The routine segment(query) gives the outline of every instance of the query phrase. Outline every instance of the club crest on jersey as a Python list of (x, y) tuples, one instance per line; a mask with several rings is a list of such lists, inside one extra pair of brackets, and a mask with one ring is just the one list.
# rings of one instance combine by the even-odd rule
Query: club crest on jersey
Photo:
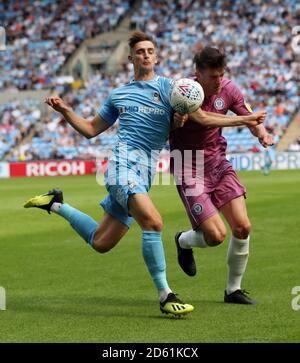
[(222, 110), (224, 108), (225, 104), (224, 100), (221, 98), (216, 98), (216, 100), (214, 102), (214, 108), (217, 110)]
[(200, 215), (201, 214), (203, 210), (203, 206), (199, 203), (195, 203), (192, 207), (193, 213), (197, 215)]
[(153, 100), (158, 103), (160, 102), (160, 97), (159, 93), (155, 91), (153, 94)]

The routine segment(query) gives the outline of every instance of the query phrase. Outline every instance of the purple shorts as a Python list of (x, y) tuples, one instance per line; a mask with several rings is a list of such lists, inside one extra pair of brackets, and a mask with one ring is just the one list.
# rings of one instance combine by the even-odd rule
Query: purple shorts
[(204, 187), (200, 195), (190, 196), (192, 193), (188, 193), (189, 186), (184, 185), (177, 185), (178, 191), (190, 220), (193, 229), (197, 229), (201, 223), (210, 217), (218, 213), (218, 209), (232, 200), (246, 194), (246, 190), (239, 180), (229, 161), (225, 160), (216, 168), (214, 168), (212, 172), (205, 172), (204, 181)]

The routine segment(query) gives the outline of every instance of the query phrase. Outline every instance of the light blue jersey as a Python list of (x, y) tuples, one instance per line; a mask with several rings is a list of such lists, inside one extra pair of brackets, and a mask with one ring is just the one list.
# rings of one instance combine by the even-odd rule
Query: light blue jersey
[(160, 152), (164, 146), (168, 137), (170, 129), (170, 124), (173, 113), (169, 100), (171, 85), (171, 79), (157, 76), (151, 81), (133, 81), (112, 91), (108, 99), (98, 112), (101, 118), (105, 120), (111, 127), (119, 117), (118, 142), (114, 147), (112, 156), (109, 161), (106, 177), (106, 187), (109, 194), (101, 203), (104, 210), (128, 226), (132, 223), (132, 218), (128, 216), (128, 195), (148, 192), (155, 174), (156, 163)]
[(169, 99), (171, 80), (167, 78), (156, 76), (153, 80), (147, 81), (133, 81), (112, 91), (107, 101), (98, 112), (101, 117), (111, 126), (119, 118), (118, 142), (126, 143), (134, 148), (143, 150), (150, 154), (152, 150), (157, 150), (159, 153), (165, 144), (168, 137), (170, 126), (170, 122), (173, 111), (170, 104)]

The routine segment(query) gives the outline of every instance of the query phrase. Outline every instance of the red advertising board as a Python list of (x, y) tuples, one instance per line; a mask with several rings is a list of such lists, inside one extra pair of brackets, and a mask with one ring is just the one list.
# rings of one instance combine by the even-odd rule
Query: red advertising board
[(10, 163), (10, 177), (23, 177), (46, 176), (58, 176), (81, 175), (94, 174), (96, 171), (96, 160), (53, 160), (51, 161), (23, 162)]
[[(107, 167), (108, 161), (106, 159), (96, 162), (96, 160), (54, 160), (44, 161), (22, 162), (3, 163), (1, 170), (6, 170), (6, 174), (0, 175), (0, 177), (21, 177), (60, 176), (81, 175), (96, 174), (98, 165), (98, 172), (104, 174)], [(157, 172), (169, 172), (169, 156), (162, 156), (157, 165)]]

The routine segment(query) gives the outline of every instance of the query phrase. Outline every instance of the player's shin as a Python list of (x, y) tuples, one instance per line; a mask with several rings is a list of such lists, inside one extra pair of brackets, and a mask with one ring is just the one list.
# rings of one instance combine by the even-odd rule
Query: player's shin
[(65, 203), (63, 204), (58, 203), (54, 203), (52, 207), (51, 206), (51, 211), (61, 216), (67, 220), (75, 231), (90, 245), (92, 246), (94, 236), (95, 232), (99, 225), (96, 221), (86, 214), (80, 211)]
[(249, 244), (250, 236), (246, 239), (238, 239), (232, 235), (229, 244), (227, 257), (228, 269), (229, 269), (228, 274), (227, 288), (226, 289), (227, 293), (230, 294), (235, 291), (241, 289), (241, 283), (243, 275), (246, 269), (249, 253)]
[(161, 233), (153, 231), (143, 231), (142, 240), (142, 249), (143, 257), (153, 281), (159, 293), (160, 301), (162, 301), (166, 299), (171, 290), (168, 285), (166, 277), (166, 268), (165, 257), (161, 237)]

